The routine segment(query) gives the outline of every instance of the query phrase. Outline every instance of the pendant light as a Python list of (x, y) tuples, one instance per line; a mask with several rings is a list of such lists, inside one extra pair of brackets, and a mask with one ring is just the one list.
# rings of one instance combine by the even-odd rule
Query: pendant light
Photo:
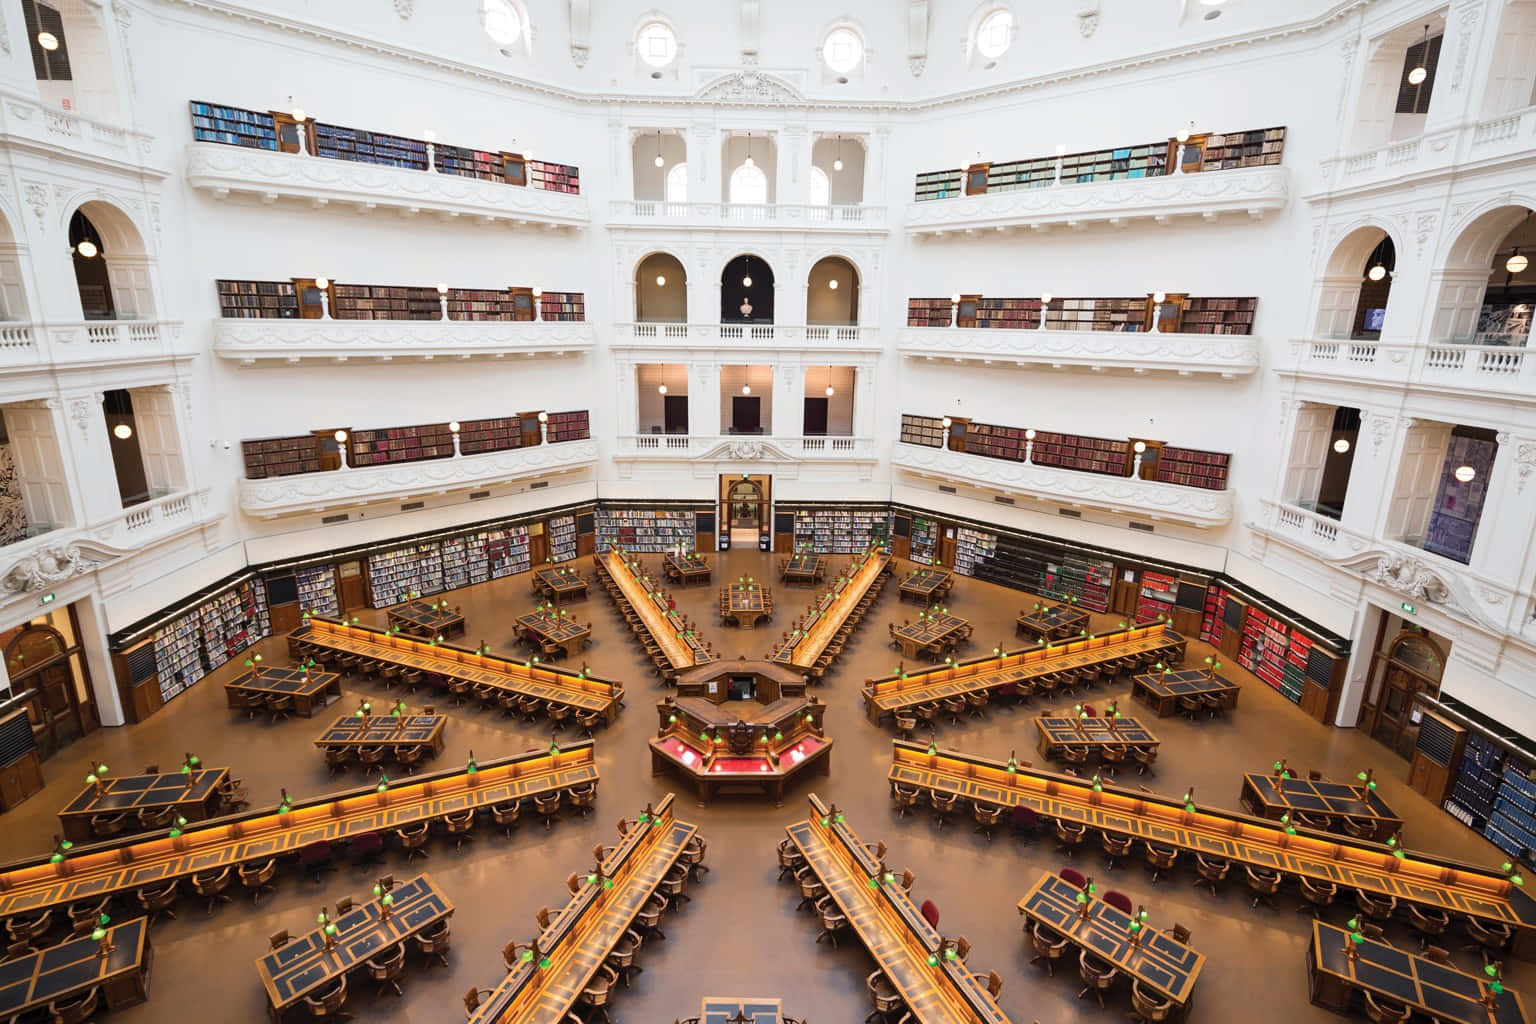
[(751, 143), (751, 132), (747, 133), (747, 147), (748, 151), (743, 165), (748, 168), (754, 167), (755, 163), (752, 156)]
[(663, 167), (665, 162), (664, 158), (661, 152), (662, 138), (661, 131), (657, 132), (657, 152), (654, 161), (654, 165), (658, 168)]
[(58, 50), (60, 44), (57, 36), (52, 33), (45, 31), (40, 31), (36, 37), (39, 45), (43, 50), (51, 52)]
[(830, 398), (834, 396), (835, 390), (831, 382), (831, 378), (832, 366), (827, 366), (827, 384), (825, 388), (825, 395)]
[(659, 394), (665, 396), (668, 392), (668, 388), (666, 384), (662, 382), (657, 389)]
[(835, 158), (833, 164), (833, 168), (834, 172), (839, 172), (843, 170), (844, 164), (840, 155), (840, 146), (841, 138), (839, 134), (837, 137), (837, 149)]
[(1385, 266), (1379, 262), (1369, 268), (1367, 275), (1368, 279), (1374, 282), (1378, 282), (1384, 279), (1387, 273)]
[(1425, 24), (1423, 40), (1421, 42), (1421, 52), (1419, 64), (1408, 72), (1407, 80), (1410, 85), (1419, 86), (1427, 79), (1427, 68), (1425, 64), (1428, 54), (1429, 25)]
[(1527, 257), (1519, 252), (1518, 246), (1514, 248), (1512, 255), (1505, 261), (1505, 268), (1507, 272), (1512, 275), (1516, 275), (1521, 273), (1526, 270), (1529, 265), (1529, 261)]
[(751, 395), (751, 389), (750, 385), (744, 384), (742, 388), (742, 395)]

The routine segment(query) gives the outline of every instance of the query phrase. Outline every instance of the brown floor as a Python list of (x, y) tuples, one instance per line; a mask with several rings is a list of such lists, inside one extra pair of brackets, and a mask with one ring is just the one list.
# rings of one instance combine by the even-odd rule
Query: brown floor
[[(926, 815), (897, 820), (887, 798), (890, 735), (862, 718), (857, 691), (864, 678), (889, 672), (900, 656), (885, 643), (886, 623), (913, 615), (890, 584), (821, 692), (834, 747), (831, 778), (807, 782), (841, 807), (862, 839), (888, 842), (890, 867), (917, 872), (916, 895), (939, 904), (943, 932), (972, 940), (971, 966), (1003, 975), (1002, 1006), (1015, 1023), (1123, 1020), (1130, 1005), (1122, 982), (1105, 1010), (1075, 998), (1080, 983), (1073, 968), (1049, 978), (1032, 966), (1015, 905), (1032, 880), (1063, 863), (1048, 841), (1028, 845), (1001, 835), (991, 844), (962, 824), (936, 830)], [(693, 891), (694, 901), (665, 922), (668, 941), (648, 944), (641, 957), (645, 970), (615, 1004), (615, 1020), (655, 1023), (696, 1014), (704, 994), (780, 995), (788, 1012), (824, 1024), (861, 1021), (869, 1008), (863, 980), (874, 964), (851, 935), (836, 952), (816, 940), (820, 922), (796, 910), (792, 885), (775, 883), (775, 845), (805, 806), (803, 786), (779, 808), (760, 800), (723, 801), (705, 808), (680, 789), (679, 815), (702, 825), (713, 871)], [(456, 902), (452, 967), (424, 970), (413, 957), (403, 996), (374, 999), (371, 985), (358, 979), (349, 1008), (360, 1017), (435, 1024), (461, 1020), (464, 990), (493, 987), (503, 973), (499, 951), (508, 939), (531, 939), (538, 907), (563, 903), (567, 873), (588, 866), (592, 845), (615, 838), (614, 821), (678, 786), (671, 778), (649, 776), (646, 741), (656, 723), (651, 706), (660, 694), (638, 649), (602, 589), (594, 584), (590, 601), (572, 607), (594, 623), (594, 644), (583, 656), (596, 673), (627, 682), (628, 710), (596, 740), (602, 778), (595, 816), (563, 820), (551, 833), (529, 825), (509, 840), (488, 832), (461, 853), (436, 844), (424, 866)], [(1156, 721), (1163, 748), (1152, 788), (1177, 795), (1193, 784), (1200, 801), (1235, 808), (1242, 771), (1263, 769), (1278, 757), (1338, 778), (1374, 765), (1384, 799), (1405, 817), (1408, 847), (1495, 865), (1503, 858), (1491, 845), (1407, 788), (1406, 763), (1355, 730), (1325, 729), (1236, 665), (1226, 669), (1244, 682), (1240, 708), (1225, 722)], [(275, 804), (281, 785), (300, 798), (348, 783), (329, 779), (313, 743), (329, 716), (266, 724), (227, 711), (220, 683), (238, 669), (231, 666), (205, 680), (142, 726), (101, 730), (47, 762), (48, 787), (7, 817), (0, 859), (44, 851), (60, 808), (81, 788), (87, 762), (99, 757), (123, 775), (151, 762), (174, 766), (188, 750), (244, 779), (257, 805)], [(1183, 922), (1208, 960), (1189, 1019), (1198, 1022), (1321, 1022), (1333, 1016), (1307, 1003), (1304, 953), (1311, 924), (1292, 893), (1282, 894), (1279, 912), (1252, 911), (1236, 884), (1219, 896), (1194, 888), (1183, 870), (1155, 886), (1139, 863), (1108, 872), (1098, 853), (1079, 854), (1080, 867), (1149, 906), (1154, 927)], [(345, 895), (361, 896), (372, 878), (343, 870), (318, 885), (289, 872), (259, 909), (239, 901), (208, 916), (190, 898), (153, 932), (157, 953), (150, 1003), (111, 1016), (124, 1024), (172, 1020), (179, 1011), (230, 1021), (263, 1021), (265, 1001), (252, 964), (272, 931), (309, 929), (319, 908)], [(720, 654), (758, 656), (812, 596), (774, 583), (776, 621), (749, 632), (715, 624), (716, 587), (675, 591)], [(541, 729), (465, 710), (454, 712), (436, 768), (462, 764), (470, 748), (483, 759), (549, 742)], [(452, 593), (470, 623), (466, 641), (508, 651), (515, 617), (532, 605), (525, 576)], [(1032, 712), (1024, 709), (941, 729), (939, 743), (997, 757), (1034, 757)], [(973, 653), (1012, 639), (1012, 618), (1029, 597), (962, 578), (949, 605), (976, 625)], [(772, 556), (738, 550), (720, 557), (716, 576), (772, 576)], [(261, 647), (270, 664), (285, 664), (285, 642), (271, 638)], [(1512, 988), (1529, 987), (1530, 968), (1514, 962), (1506, 973)], [(1098, 689), (1091, 700), (1129, 696), (1125, 682)], [(359, 690), (380, 691), (349, 683), (340, 709), (354, 708)], [(1197, 665), (1210, 649), (1192, 641), (1189, 662)], [(1457, 953), (1458, 963), (1475, 970), (1474, 953)], [(390, 868), (405, 875), (403, 858), (391, 852)], [(1095, 626), (1109, 629), (1117, 617), (1097, 616)]]

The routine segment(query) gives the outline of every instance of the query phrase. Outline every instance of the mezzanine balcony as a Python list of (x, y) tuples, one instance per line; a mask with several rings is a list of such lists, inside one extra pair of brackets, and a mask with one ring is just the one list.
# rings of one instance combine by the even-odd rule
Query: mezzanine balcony
[(937, 327), (907, 327), (898, 332), (897, 349), (908, 358), (1002, 366), (1115, 371), (1174, 373), (1179, 376), (1216, 375), (1225, 381), (1253, 374), (1259, 367), (1262, 342), (1255, 336), (1173, 333)]
[(218, 318), (213, 321), (214, 353), (245, 366), (274, 363), (296, 365), (314, 361), (343, 362), (351, 360), (455, 360), (582, 356), (595, 348), (596, 332), (589, 322), (512, 321), (376, 320)]

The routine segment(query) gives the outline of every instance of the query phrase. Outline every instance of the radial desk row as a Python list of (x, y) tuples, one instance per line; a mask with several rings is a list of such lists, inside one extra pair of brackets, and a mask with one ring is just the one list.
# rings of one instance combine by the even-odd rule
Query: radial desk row
[(891, 564), (891, 558), (875, 546), (865, 552), (843, 572), (828, 591), (812, 604), (789, 636), (775, 645), (769, 655), (769, 660), (805, 671), (813, 670), (844, 627), (853, 628), (878, 594)]
[(599, 577), (604, 580), (614, 601), (634, 616), (658, 649), (667, 669), (671, 674), (714, 660), (703, 641), (695, 632), (683, 628), (670, 597), (645, 574), (637, 558), (615, 546), (609, 552), (593, 556)]

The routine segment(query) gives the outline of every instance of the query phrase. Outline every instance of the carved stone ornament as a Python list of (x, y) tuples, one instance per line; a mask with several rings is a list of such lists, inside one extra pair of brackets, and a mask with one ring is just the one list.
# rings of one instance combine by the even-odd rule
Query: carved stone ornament
[(590, 56), (590, 51), (588, 47), (584, 45), (571, 44), (570, 51), (571, 58), (576, 67), (580, 68), (584, 68)]
[(397, 14), (403, 21), (408, 20), (413, 16), (414, 0), (394, 0), (394, 6)]
[(780, 79), (755, 71), (741, 71), (720, 78), (706, 86), (699, 92), (697, 98), (702, 101), (714, 103), (737, 103), (777, 105), (802, 103), (803, 99), (796, 90)]
[[(113, 12), (119, 23), (125, 27), (131, 25), (133, 10), (127, 0), (113, 0), (112, 7)], [(0, 22), (0, 32), (3, 32), (3, 22)], [(5, 49), (8, 54), (10, 49), (6, 45)]]
[(1461, 87), (1467, 64), (1471, 39), (1476, 33), (1476, 27), (1480, 17), (1481, 4), (1473, 2), (1463, 3), (1459, 11), (1459, 29), (1455, 62), (1450, 84), (1453, 91)]
[(1089, 38), (1095, 33), (1099, 19), (1099, 12), (1095, 11), (1078, 14), (1078, 27), (1080, 34), (1083, 38)]
[(763, 454), (763, 447), (759, 442), (751, 440), (738, 440), (730, 443), (728, 451), (731, 458), (743, 460), (755, 460), (761, 458)]
[(913, 77), (920, 77), (924, 72), (926, 65), (926, 56), (909, 56), (908, 60), (909, 70)]
[(44, 590), (62, 583), (75, 576), (89, 573), (111, 556), (110, 552), (89, 550), (77, 543), (50, 545), (26, 554), (9, 568), (0, 579), (0, 593), (11, 596)]
[(29, 183), (24, 187), (25, 199), (39, 222), (40, 227), (45, 226), (49, 202), (47, 187), (38, 183)]
[(1514, 459), (1517, 475), (1517, 494), (1522, 493), (1533, 472), (1536, 471), (1536, 443), (1530, 442), (1520, 442), (1517, 447)]
[(1374, 564), (1362, 573), (1363, 578), (1419, 600), (1424, 600), (1434, 603), (1447, 603), (1451, 597), (1451, 591), (1443, 579), (1427, 564), (1404, 554), (1385, 553), (1378, 556)]

